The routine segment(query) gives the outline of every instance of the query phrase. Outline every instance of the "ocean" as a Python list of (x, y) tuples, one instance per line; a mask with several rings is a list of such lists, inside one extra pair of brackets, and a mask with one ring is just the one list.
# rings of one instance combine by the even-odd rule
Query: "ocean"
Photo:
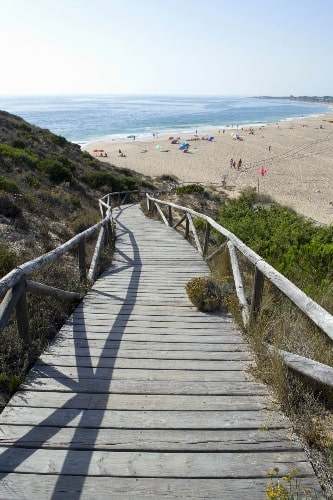
[(203, 133), (214, 128), (254, 126), (332, 112), (332, 108), (321, 104), (296, 101), (253, 97), (189, 96), (88, 95), (72, 95), (68, 96), (0, 96), (0, 109), (19, 116), (33, 124), (46, 129), (82, 146), (94, 141), (113, 140), (130, 140), (134, 135), (137, 140), (150, 138), (154, 135), (169, 135), (179, 133)]

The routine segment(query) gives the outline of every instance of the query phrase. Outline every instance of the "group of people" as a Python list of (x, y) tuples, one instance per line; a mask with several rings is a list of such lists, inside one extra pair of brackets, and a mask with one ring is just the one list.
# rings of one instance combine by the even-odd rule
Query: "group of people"
[(237, 170), (240, 170), (242, 165), (242, 161), (240, 158), (236, 166), (236, 161), (234, 159), (230, 159), (230, 168), (237, 168)]

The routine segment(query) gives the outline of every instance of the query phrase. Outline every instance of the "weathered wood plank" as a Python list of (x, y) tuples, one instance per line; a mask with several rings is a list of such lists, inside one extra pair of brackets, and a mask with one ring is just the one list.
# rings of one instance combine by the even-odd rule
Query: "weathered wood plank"
[(199, 411), (195, 410), (187, 411), (172, 411), (146, 410), (142, 411), (128, 410), (80, 410), (68, 408), (66, 409), (40, 408), (33, 412), (29, 407), (8, 407), (1, 420), (1, 424), (30, 425), (38, 426), (45, 425), (59, 427), (77, 427), (81, 425), (86, 428), (99, 428), (168, 429), (257, 429), (261, 427), (274, 429), (288, 428), (289, 422), (282, 416), (273, 411), (266, 410), (258, 411), (228, 411), (227, 417), (224, 411)]
[[(191, 371), (196, 371), (200, 372), (205, 371), (209, 372), (218, 371), (242, 371), (249, 367), (250, 363), (245, 361), (241, 361), (237, 360), (237, 362), (227, 361), (222, 362), (209, 360), (210, 361), (195, 360), (184, 360), (150, 359), (137, 359), (133, 358), (129, 359), (104, 357), (103, 351), (99, 353), (101, 356), (94, 357), (90, 356), (75, 356), (43, 355), (35, 365), (35, 369), (44, 369), (46, 364), (49, 366), (74, 367), (72, 366), (83, 367), (103, 368), (122, 369), (132, 369), (163, 371), (167, 370), (176, 372)], [(137, 353), (136, 357), (140, 358)]]
[(202, 349), (194, 350), (184, 350), (169, 350), (163, 349), (163, 344), (153, 350), (146, 350), (142, 348), (125, 349), (122, 342), (120, 348), (106, 348), (101, 343), (99, 348), (89, 347), (78, 347), (72, 343), (65, 346), (52, 347), (42, 356), (43, 362), (50, 363), (48, 355), (58, 354), (56, 355), (64, 360), (63, 365), (68, 363), (65, 358), (69, 358), (73, 356), (82, 357), (91, 357), (93, 366), (96, 366), (97, 362), (94, 358), (100, 359), (100, 363), (109, 363), (109, 358), (116, 358), (119, 360), (123, 358), (130, 360), (136, 359), (165, 360), (192, 360), (193, 362), (197, 360), (217, 361), (221, 362), (232, 361), (253, 361), (253, 357), (248, 351), (234, 351), (230, 349), (223, 351), (203, 351)]
[[(141, 333), (135, 333), (136, 328), (131, 329), (134, 333), (127, 333), (127, 329), (119, 327), (120, 328), (113, 328), (107, 325), (96, 327), (92, 326), (88, 329), (83, 325), (75, 325), (74, 329), (70, 330), (63, 329), (63, 333), (66, 333), (69, 340), (73, 335), (73, 330), (75, 334), (75, 339), (86, 339), (90, 337), (103, 339), (123, 341), (121, 340), (132, 341), (154, 342), (181, 343), (192, 343), (192, 342), (205, 344), (217, 344), (221, 345), (224, 342), (220, 335), (208, 335), (204, 336), (202, 331), (198, 331), (198, 334), (195, 334), (195, 330), (181, 334), (174, 334), (166, 328), (162, 329), (151, 327), (150, 331), (155, 329), (157, 333), (151, 333), (147, 334)], [(231, 338), (225, 339), (225, 343), (237, 345), (244, 345), (244, 341), (239, 339), (230, 337)], [(149, 330), (148, 325), (144, 331)]]
[(266, 395), (226, 395), (217, 397), (206, 395), (157, 395), (150, 394), (146, 395), (138, 394), (115, 394), (75, 393), (55, 392), (43, 393), (30, 390), (23, 391), (19, 390), (10, 401), (8, 406), (28, 406), (32, 408), (40, 408), (44, 407), (53, 408), (104, 409), (109, 410), (113, 409), (124, 410), (185, 410), (189, 411), (196, 410), (204, 410), (209, 411), (213, 410), (226, 411), (261, 410), (269, 408)]
[[(93, 349), (103, 349), (107, 357), (109, 348), (115, 350), (121, 353), (121, 351), (130, 349), (137, 350), (149, 350), (153, 359), (155, 356), (155, 351), (168, 351), (167, 354), (175, 353), (179, 352), (181, 355), (193, 352), (193, 359), (201, 352), (206, 355), (210, 355), (210, 353), (220, 353), (231, 354), (243, 353), (252, 357), (253, 355), (249, 353), (249, 348), (247, 344), (243, 343), (238, 343), (232, 344), (226, 341), (219, 343), (206, 342), (203, 344), (199, 342), (192, 342), (189, 347), (189, 342), (169, 342), (163, 337), (161, 341), (150, 342), (142, 341), (137, 339), (131, 340), (127, 340), (127, 336), (119, 340), (110, 339), (105, 340), (105, 336), (100, 338), (97, 334), (96, 337), (90, 336), (79, 338), (73, 338), (73, 336), (59, 336), (56, 341), (47, 352), (61, 352), (65, 350), (70, 354), (70, 348), (75, 349), (75, 352), (79, 353), (78, 349), (82, 348), (87, 349), (93, 353)], [(165, 354), (161, 353), (162, 357)]]
[[(234, 500), (238, 498), (245, 500), (266, 500), (265, 489), (268, 484), (267, 478), (238, 479), (234, 478), (213, 479), (209, 478), (201, 479), (147, 478), (129, 477), (125, 479), (120, 477), (88, 477), (83, 478), (79, 476), (67, 475), (66, 480), (59, 482), (59, 476), (52, 474), (29, 474), (25, 475), (12, 473), (7, 475), (0, 483), (0, 498), (11, 500), (25, 500), (29, 499), (40, 500), (50, 499), (55, 500), (64, 500), (64, 498), (77, 498), (78, 493), (81, 500), (90, 500), (95, 497), (101, 500), (110, 500), (110, 492), (112, 492), (112, 500), (136, 499), (149, 498), (153, 500), (176, 498)], [(298, 480), (303, 488), (310, 488), (314, 493), (318, 492), (318, 487), (311, 478), (302, 478)]]
[(36, 449), (27, 450), (24, 454), (20, 448), (7, 450), (0, 450), (0, 472), (12, 472), (15, 467), (15, 472), (26, 473), (33, 473), (37, 470), (43, 474), (66, 474), (99, 476), (146, 477), (203, 478), (207, 477), (224, 478), (243, 478), (246, 470), (246, 477), (259, 477), (264, 478), (266, 467), (270, 470), (275, 466), (279, 467), (281, 474), (288, 475), (291, 461), (297, 467), (298, 473), (301, 477), (310, 477), (314, 474), (311, 466), (305, 459), (304, 453), (296, 451), (287, 453), (280, 452), (242, 453), (188, 453), (184, 454), (175, 452), (169, 453), (122, 452), (112, 453), (97, 450), (92, 454), (88, 451), (70, 450), (71, 459), (66, 461), (67, 450), (58, 450)]
[(100, 383), (104, 380), (112, 382), (116, 380), (157, 381), (169, 381), (174, 380), (178, 382), (188, 381), (195, 382), (221, 382), (231, 380), (238, 382), (242, 382), (246, 381), (246, 374), (241, 370), (237, 371), (233, 370), (218, 371), (218, 370), (211, 371), (205, 370), (193, 370), (151, 369), (136, 369), (114, 368), (111, 362), (109, 367), (69, 366), (50, 366), (42, 363), (35, 366), (30, 372), (30, 376), (42, 378), (47, 377), (59, 378), (68, 377), (77, 377), (81, 379), (98, 379)]
[(268, 394), (268, 390), (261, 384), (250, 381), (223, 381), (218, 382), (186, 381), (157, 381), (147, 380), (143, 381), (127, 380), (113, 380), (110, 387), (97, 378), (91, 379), (83, 379), (81, 383), (77, 377), (71, 377), (70, 381), (65, 379), (44, 378), (36, 379), (30, 376), (22, 383), (21, 387), (23, 390), (72, 392), (91, 393), (102, 393), (151, 394), (208, 395), (255, 395)]
[(161, 429), (135, 429), (101, 428), (96, 436), (95, 428), (86, 428), (79, 433), (76, 427), (69, 427), (59, 428), (47, 426), (39, 426), (37, 432), (35, 427), (24, 425), (0, 426), (0, 448), (7, 446), (59, 449), (66, 449), (69, 443), (77, 450), (115, 450), (132, 451), (137, 450), (154, 451), (158, 450), (171, 451), (195, 451), (200, 452), (204, 451), (235, 452), (252, 451), (256, 453), (264, 451), (302, 451), (300, 444), (287, 438), (285, 429), (272, 429), (268, 430), (253, 429), (235, 430), (225, 429), (213, 430), (173, 429), (169, 430)]

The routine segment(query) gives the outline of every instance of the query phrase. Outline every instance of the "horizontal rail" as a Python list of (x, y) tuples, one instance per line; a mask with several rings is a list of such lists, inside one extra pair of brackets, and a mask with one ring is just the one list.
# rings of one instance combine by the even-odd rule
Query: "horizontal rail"
[(13, 270), (0, 280), (0, 296), (4, 295), (12, 287), (24, 276), (31, 274), (46, 265), (56, 260), (60, 257), (79, 244), (80, 241), (85, 240), (91, 236), (107, 223), (111, 221), (111, 215), (109, 212), (104, 220), (87, 229), (53, 250), (19, 266)]
[(277, 353), (282, 359), (286, 366), (305, 375), (313, 380), (324, 384), (329, 387), (333, 387), (333, 368), (324, 364), (317, 362), (305, 357), (301, 356), (279, 349), (275, 348), (269, 344), (265, 344), (268, 350), (272, 354)]
[(33, 281), (27, 279), (27, 276), (35, 272), (44, 266), (55, 261), (76, 246), (78, 249), (78, 261), (80, 272), (80, 281), (86, 281), (85, 258), (85, 241), (99, 230), (100, 232), (89, 275), (90, 279), (94, 279), (97, 269), (98, 262), (104, 241), (104, 235), (112, 232), (113, 226), (111, 208), (107, 206), (105, 219), (75, 236), (55, 249), (28, 262), (22, 264), (13, 270), (0, 280), (0, 296), (4, 296), (0, 306), (0, 335), (6, 326), (14, 310), (16, 309), (17, 327), (18, 333), (26, 345), (30, 342), (28, 309), (26, 298), (26, 292), (44, 296), (52, 296), (62, 300), (78, 300), (82, 299), (82, 295), (78, 293), (63, 290)]
[[(333, 316), (329, 313), (270, 265), (262, 258), (240, 240), (232, 233), (209, 217), (194, 210), (162, 200), (156, 199), (147, 194), (148, 207), (156, 206), (159, 212), (162, 212), (161, 205), (169, 208), (169, 218), (171, 220), (170, 207), (181, 212), (180, 221), (174, 223), (173, 228), (177, 227), (186, 220), (185, 237), (188, 238), (188, 222), (191, 221), (191, 227), (198, 250), (202, 254), (201, 246), (192, 220), (192, 216), (206, 221), (206, 226), (204, 247), (206, 252), (208, 244), (209, 232), (208, 226), (212, 227), (226, 238), (229, 251), (236, 292), (239, 302), (244, 326), (248, 325), (250, 321), (256, 319), (262, 296), (264, 276), (291, 301), (333, 341)], [(333, 368), (304, 357), (274, 348), (272, 346), (266, 345), (271, 354), (277, 352), (286, 366), (330, 387), (332, 387)], [(251, 312), (248, 307), (244, 288), (237, 257), (236, 248), (240, 251), (249, 262), (254, 265), (255, 270)], [(207, 260), (212, 258), (217, 251), (207, 257)]]
[(232, 233), (209, 217), (186, 207), (181, 206), (154, 198), (147, 194), (147, 196), (151, 201), (160, 205), (170, 206), (180, 211), (206, 221), (218, 232), (228, 239), (245, 257), (251, 263), (273, 284), (301, 310), (308, 317), (330, 338), (333, 340), (333, 316), (303, 292), (289, 280), (270, 265), (261, 257), (248, 247), (238, 238)]

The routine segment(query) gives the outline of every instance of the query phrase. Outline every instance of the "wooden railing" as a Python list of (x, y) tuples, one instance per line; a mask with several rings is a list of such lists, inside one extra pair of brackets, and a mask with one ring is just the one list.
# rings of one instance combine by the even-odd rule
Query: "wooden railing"
[[(69, 240), (55, 249), (35, 259), (18, 266), (0, 280), (0, 295), (3, 299), (0, 306), (0, 335), (6, 326), (14, 311), (16, 311), (17, 328), (20, 336), (25, 344), (29, 344), (31, 340), (29, 329), (29, 317), (26, 296), (27, 292), (38, 295), (51, 296), (66, 300), (79, 300), (83, 297), (79, 293), (67, 291), (30, 280), (29, 276), (48, 264), (54, 262), (72, 249), (77, 248), (78, 252), (78, 264), (81, 283), (85, 282), (88, 278), (94, 282), (96, 275), (104, 242), (111, 243), (115, 237), (115, 226), (112, 216), (112, 208), (130, 201), (139, 201), (146, 196), (147, 191), (136, 191), (116, 192), (108, 194), (99, 200), (99, 205), (103, 220)], [(87, 274), (86, 253), (86, 240), (98, 233), (98, 235), (93, 256)]]
[[(239, 301), (243, 323), (246, 327), (257, 318), (261, 305), (265, 278), (277, 288), (326, 334), (333, 341), (333, 316), (320, 306), (241, 241), (232, 233), (209, 217), (188, 208), (155, 198), (147, 193), (147, 206), (150, 213), (156, 211), (161, 217), (165, 224), (175, 229), (183, 225), (184, 237), (188, 239), (190, 230), (192, 231), (194, 242), (200, 254), (208, 261), (215, 255), (216, 251), (208, 255), (211, 227), (226, 238), (234, 280), (236, 293)], [(311, 378), (333, 388), (333, 368), (323, 364), (301, 356), (277, 349), (267, 344), (267, 348), (270, 353), (277, 352), (287, 366)], [(244, 284), (236, 249), (254, 266), (252, 293), (249, 307), (245, 292)], [(193, 221), (194, 217), (205, 221), (205, 234), (201, 243)], [(179, 216), (175, 221), (175, 212)]]
[[(143, 199), (145, 199), (147, 195), (152, 194), (152, 191), (142, 190), (135, 190), (131, 191), (112, 192), (107, 194), (99, 200), (99, 204), (101, 213), (103, 217), (104, 217), (110, 208), (112, 214), (112, 208), (117, 207), (119, 208), (126, 203), (135, 202), (139, 202)], [(171, 192), (166, 190), (154, 190), (153, 194), (157, 195), (162, 193)]]
[[(105, 241), (111, 243), (114, 236), (114, 230), (112, 222), (112, 216), (110, 208), (107, 208), (104, 220), (77, 235), (65, 243), (53, 250), (35, 259), (25, 263), (14, 269), (0, 280), (0, 296), (4, 297), (0, 307), (0, 335), (15, 309), (16, 313), (17, 325), (19, 336), (23, 339), (24, 345), (30, 343), (29, 321), (26, 294), (28, 292), (40, 295), (48, 295), (67, 300), (78, 300), (82, 298), (81, 294), (63, 290), (33, 281), (27, 278), (41, 268), (55, 261), (77, 246), (78, 252), (78, 262), (80, 277), (80, 281), (85, 282), (87, 277), (91, 280), (95, 279), (98, 265), (102, 249)], [(88, 273), (86, 271), (86, 259), (85, 244), (87, 239), (96, 234), (98, 232), (98, 237)]]

